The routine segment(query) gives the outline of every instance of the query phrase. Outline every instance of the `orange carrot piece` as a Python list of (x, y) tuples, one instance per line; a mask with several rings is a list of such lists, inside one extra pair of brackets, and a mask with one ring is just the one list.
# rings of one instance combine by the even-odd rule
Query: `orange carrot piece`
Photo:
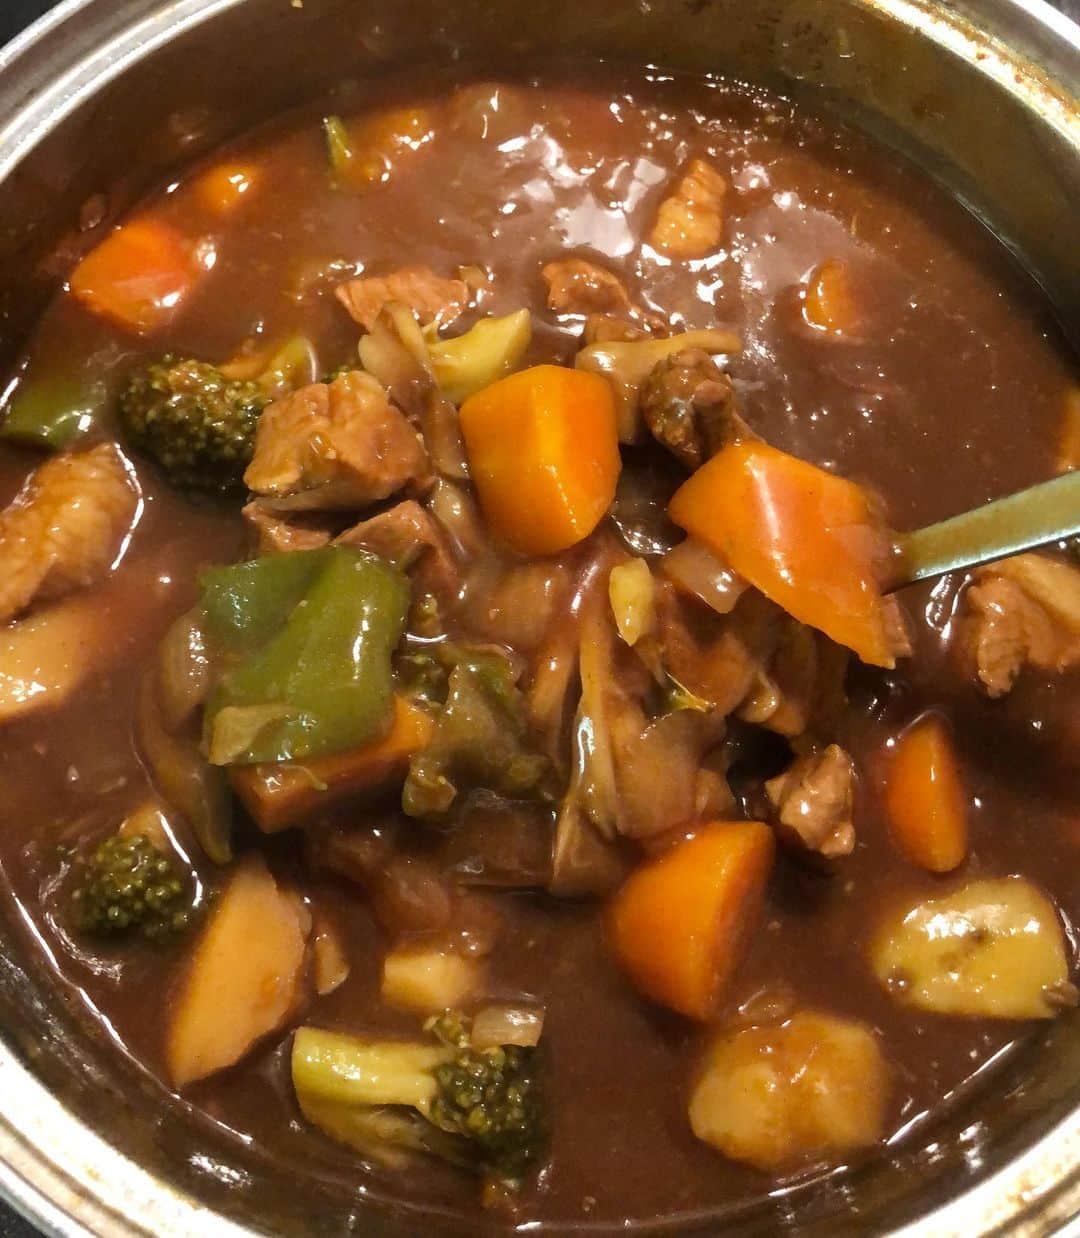
[(232, 212), (251, 191), (257, 180), (256, 170), (249, 165), (226, 163), (211, 168), (196, 179), (193, 188), (198, 203), (211, 214), (223, 216)]
[(946, 873), (958, 867), (966, 857), (968, 829), (966, 802), (955, 749), (945, 722), (938, 714), (928, 713), (921, 717), (901, 734), (888, 764), (886, 777), (885, 804), (892, 834), (897, 843), (914, 863), (931, 872)]
[(193, 246), (176, 229), (161, 221), (145, 217), (133, 220), (116, 230), (82, 260), (70, 277), (70, 291), (92, 310), (139, 334), (148, 333), (165, 324), (176, 312), (193, 287), (201, 271)]
[(500, 380), (466, 400), (460, 410), (460, 423), (481, 507), (492, 530), (508, 545), (526, 555), (553, 554), (579, 542), (593, 530), (610, 507), (621, 467), (613, 393), (607, 381), (597, 374), (551, 365), (539, 365)]
[(300, 823), (312, 813), (362, 792), (378, 790), (404, 776), (411, 756), (425, 746), (431, 735), (433, 723), (429, 713), (399, 696), (395, 700), (391, 730), (378, 741), (357, 749), (312, 760), (301, 766), (292, 763), (238, 766), (229, 770), (232, 787), (251, 817), (264, 832), (273, 833)]
[(1080, 387), (1072, 386), (1066, 392), (1062, 427), (1057, 456), (1057, 470), (1062, 473), (1080, 469)]
[(885, 667), (895, 665), (895, 650), (889, 638), (879, 580), (888, 545), (884, 530), (872, 515), (865, 493), (856, 485), (759, 441), (745, 441), (724, 449), (698, 469), (673, 497), (668, 511), (674, 523), (708, 546), (736, 572), (798, 620), (816, 628), (857, 653), (864, 662)]
[(705, 1020), (715, 1015), (757, 923), (775, 851), (772, 830), (758, 821), (712, 822), (659, 857), (639, 866), (614, 897), (607, 911), (608, 936), (614, 954), (637, 988), (654, 1000), (692, 1018)]
[(811, 275), (806, 286), (802, 312), (807, 322), (815, 328), (835, 334), (849, 334), (858, 327), (860, 316), (856, 294), (848, 266), (838, 260), (829, 260), (819, 266)]

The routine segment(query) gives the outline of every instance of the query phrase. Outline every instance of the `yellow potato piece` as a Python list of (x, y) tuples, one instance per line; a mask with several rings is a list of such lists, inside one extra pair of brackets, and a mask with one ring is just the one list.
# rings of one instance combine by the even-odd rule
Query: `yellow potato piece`
[(171, 1014), (166, 1041), (166, 1061), (170, 1077), (177, 1088), (237, 1063), (261, 1038), (278, 1029), (297, 1005), (303, 975), (309, 919), (296, 896), (280, 890), (261, 859), (252, 859), (239, 866), (216, 902), (209, 922), (196, 946)]
[(93, 672), (102, 670), (111, 662), (116, 640), (110, 642), (109, 609), (92, 595), (84, 595), (66, 601), (0, 629), (0, 725), (36, 711), (61, 705)]
[(406, 946), (389, 951), (384, 960), (381, 995), (386, 1005), (418, 1014), (434, 1014), (463, 1005), (477, 996), (482, 984), (483, 967), (478, 961), (446, 950), (426, 949)]
[(874, 1035), (859, 1022), (805, 1010), (785, 1021), (721, 1034), (710, 1047), (689, 1104), (689, 1120), (696, 1136), (730, 1158), (769, 1171), (829, 1155), (841, 1154), (874, 1144), (882, 1135), (891, 1074)]
[(1017, 1019), (1053, 1017), (1063, 1004), (1055, 996), (1067, 992), (1068, 970), (1063, 931), (1053, 905), (1039, 889), (1021, 877), (972, 881), (946, 895), (907, 906), (881, 926), (873, 951), (873, 968), (880, 982), (901, 1002), (941, 1014)]

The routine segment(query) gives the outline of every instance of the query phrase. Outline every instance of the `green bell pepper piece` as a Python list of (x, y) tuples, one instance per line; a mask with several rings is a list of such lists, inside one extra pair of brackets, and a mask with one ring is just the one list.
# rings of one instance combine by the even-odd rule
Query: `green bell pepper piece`
[(223, 597), (215, 598), (216, 614), (224, 614), (233, 625), (233, 634), (251, 637), (273, 631), (273, 619), (280, 616), (303, 573), (303, 566), (285, 567), (289, 560), (304, 557), (316, 567), (276, 633), (224, 674), (208, 706), (207, 721), (211, 760), (224, 765), (301, 760), (365, 745), (383, 736), (391, 723), (393, 690), (391, 655), (403, 635), (409, 598), (408, 581), (398, 570), (374, 556), (336, 546), (322, 551), (271, 556), (246, 565), (230, 608)]
[(315, 578), (338, 553), (333, 547), (314, 550), (277, 554), (234, 565), (207, 569), (200, 577), (205, 630), (211, 642), (221, 653), (246, 653), (263, 644), (282, 627), (297, 604), (310, 588)]
[(10, 401), (7, 415), (0, 427), (0, 438), (28, 445), (54, 450), (60, 450), (89, 428), (105, 401), (104, 388), (98, 383), (86, 386), (69, 377), (54, 376), (20, 383)]

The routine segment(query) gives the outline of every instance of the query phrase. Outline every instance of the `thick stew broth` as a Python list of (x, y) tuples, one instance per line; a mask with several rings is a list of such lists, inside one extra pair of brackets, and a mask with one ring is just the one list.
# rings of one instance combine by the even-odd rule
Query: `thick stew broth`
[[(250, 1144), (293, 1174), (417, 1205), (514, 1223), (639, 1222), (726, 1207), (809, 1175), (876, 1155), (900, 1132), (911, 1138), (972, 1079), (992, 1100), (995, 1064), (1075, 1001), (1078, 689), (1075, 567), (1065, 546), (1043, 556), (1064, 579), (1055, 605), (1009, 568), (899, 591), (902, 621), (871, 587), (888, 645), (874, 666), (837, 652), (851, 642), (808, 613), (785, 619), (785, 597), (669, 502), (679, 486), (736, 456), (759, 481), (794, 457), (862, 488), (868, 530), (916, 528), (1076, 465), (1075, 375), (1034, 292), (972, 218), (896, 157), (776, 96), (724, 82), (592, 71), (522, 83), (390, 81), (311, 113), (254, 134), (163, 188), (109, 239), (147, 220), (186, 255), (172, 275), (160, 235), (92, 268), (109, 231), (84, 211), (88, 257), (45, 315), (7, 399), (12, 420), (43, 389), (83, 414), (64, 453), (119, 442), (131, 499), (98, 566), (66, 566), (102, 529), (57, 538), (64, 521), (109, 507), (91, 492), (34, 526), (11, 523), (43, 496), (20, 489), (48, 457), (24, 433), (0, 446), (0, 557), (13, 578), (28, 570), (40, 587), (8, 607), (0, 643), (0, 861), (18, 915), (53, 980), (179, 1108)], [(390, 635), (395, 699), (424, 717), (430, 755), (471, 666), (498, 706), (474, 753), (406, 758), (322, 806), (331, 778), (285, 744), (285, 775), (310, 768), (305, 810), (265, 831), (246, 796), (232, 796), (231, 860), (213, 863), (186, 798), (148, 751), (139, 694), (213, 779), (267, 766), (264, 735), (288, 728), (278, 688), (264, 715), (183, 664), (194, 713), (161, 706), (161, 642), (179, 615), (201, 612), (204, 568), (318, 548), (341, 533), (363, 566), (373, 550), (409, 585), (405, 632)], [(358, 340), (392, 335), (383, 305), (351, 314), (335, 288), (414, 267), (455, 282), (462, 305), (441, 314), (402, 285), (380, 297), (417, 313), (426, 348), (524, 308), (530, 328), (464, 399), (450, 361), (438, 422), (408, 345), (402, 390), (360, 352), (427, 461), (407, 477), (349, 499), (309, 477), (344, 460), (333, 404), (299, 480), (279, 461), (224, 495), (172, 478), (130, 420), (132, 374), (166, 354), (223, 367), (230, 380), (263, 385), (262, 418), (327, 380), (354, 399)], [(340, 1135), (348, 1104), (299, 1107), (289, 1064), (296, 1027), (440, 1045), (424, 1022), (446, 1005), (472, 1016), (495, 1003), (544, 1015), (538, 1049), (522, 1048), (544, 1089), (545, 1134), (523, 1168), (493, 1169)], [(93, 922), (87, 892), (96, 847), (122, 824), (169, 856), (192, 921), (147, 941), (135, 925)], [(699, 348), (687, 365), (711, 387), (667, 406), (655, 372), (627, 397), (622, 373), (573, 368), (586, 337), (628, 348), (702, 329), (732, 332), (742, 344)], [(1008, 877), (1037, 903), (1011, 938), (972, 895), (953, 955), (921, 966), (897, 944), (921, 904)], [(821, 1077), (821, 1115), (781, 1063), (772, 1143), (746, 1054), (760, 1065), (802, 1053)], [(226, 912), (260, 938), (264, 922), (233, 898), (235, 872), (260, 882), (276, 958), (227, 954)], [(352, 540), (347, 530), (409, 501), (435, 525), (437, 539)], [(814, 703), (788, 707), (804, 681), (745, 615), (755, 607), (814, 660)], [(597, 435), (611, 434), (613, 389), (624, 432), (616, 496), (590, 497)], [(222, 1028), (205, 1030), (195, 972), (262, 966), (268, 975), (217, 993)], [(558, 436), (552, 505), (567, 504), (564, 543), (534, 477), (512, 471)], [(764, 823), (731, 858), (675, 859), (747, 821)], [(504, 378), (548, 363), (594, 380), (577, 391)], [(384, 956), (427, 952), (435, 970), (387, 988)], [(693, 580), (664, 566), (687, 530), (703, 551)], [(838, 751), (825, 788), (765, 786), (794, 765), (808, 778)], [(700, 575), (745, 589), (732, 608), (701, 599)], [(581, 687), (590, 666), (618, 687), (607, 706)], [(457, 442), (460, 404), (468, 480), (432, 439)], [(586, 858), (552, 857), (556, 821)], [(68, 624), (24, 653), (26, 625)], [(397, 439), (364, 441), (377, 475)], [(1027, 938), (1035, 954), (974, 959)], [(212, 713), (226, 697), (236, 704), (237, 734)], [(726, 419), (720, 441), (706, 421), (720, 392)], [(712, 657), (729, 626), (741, 622), (735, 652)], [(279, 434), (308, 435), (313, 405)], [(387, 734), (387, 704), (361, 748)], [(236, 649), (211, 671), (239, 677)], [(778, 574), (801, 588), (797, 555)], [(807, 555), (818, 529), (791, 534)], [(788, 516), (770, 507), (774, 541)]]

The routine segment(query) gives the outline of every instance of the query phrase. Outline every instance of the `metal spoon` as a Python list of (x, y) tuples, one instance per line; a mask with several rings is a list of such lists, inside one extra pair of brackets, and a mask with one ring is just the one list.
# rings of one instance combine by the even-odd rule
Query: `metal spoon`
[(892, 577), (887, 592), (920, 580), (984, 564), (1080, 534), (1080, 469), (1060, 476), (962, 514), (897, 537), (896, 574)]

